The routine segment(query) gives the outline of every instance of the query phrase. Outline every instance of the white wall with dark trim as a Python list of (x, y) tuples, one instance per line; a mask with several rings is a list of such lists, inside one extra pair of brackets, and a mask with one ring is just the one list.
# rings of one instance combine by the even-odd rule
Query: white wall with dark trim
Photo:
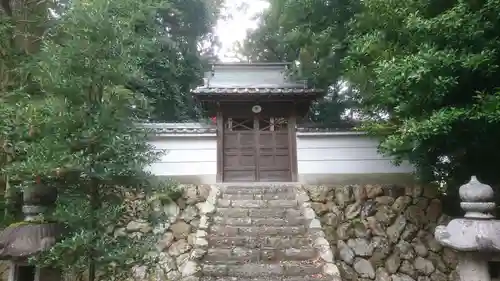
[(191, 183), (195, 184), (212, 183), (216, 182), (217, 140), (215, 130), (212, 126), (204, 124), (188, 123), (178, 123), (174, 124), (157, 124), (148, 126), (158, 132), (155, 136), (151, 138), (150, 143), (155, 149), (163, 153), (162, 158), (147, 169), (154, 174), (162, 178), (169, 178), (184, 183)]
[(395, 166), (388, 157), (379, 154), (377, 149), (378, 141), (369, 137), (365, 134), (361, 132), (297, 132), (297, 154), (299, 181), (304, 183), (315, 184), (343, 182), (370, 182), (391, 178), (392, 182), (399, 175), (406, 175), (411, 174), (414, 170), (412, 166), (408, 163), (403, 163), (399, 166)]
[[(299, 132), (297, 134), (297, 154), (299, 181), (308, 184), (318, 184), (342, 182), (378, 182), (384, 178), (388, 181), (394, 182), (394, 177), (407, 176), (413, 172), (413, 167), (407, 163), (397, 166), (393, 165), (390, 158), (385, 157), (377, 152), (377, 140), (369, 138), (366, 134), (358, 132)], [(215, 183), (217, 168), (217, 141), (216, 134), (211, 126), (196, 124), (156, 124), (155, 129), (162, 128), (156, 136), (152, 137), (150, 142), (156, 149), (165, 152), (160, 160), (147, 168), (154, 174), (163, 178), (171, 178), (182, 183)]]

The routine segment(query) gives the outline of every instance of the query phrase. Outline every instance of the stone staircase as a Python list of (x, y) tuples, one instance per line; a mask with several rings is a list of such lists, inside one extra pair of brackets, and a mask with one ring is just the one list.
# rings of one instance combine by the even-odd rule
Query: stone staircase
[(221, 187), (221, 195), (217, 201), (215, 212), (212, 216), (211, 223), (207, 233), (208, 249), (201, 262), (202, 272), (202, 281), (257, 280), (303, 281), (314, 280), (334, 280), (334, 278), (325, 274), (325, 264), (314, 245), (313, 240), (308, 228), (311, 218), (306, 218), (300, 202), (297, 198), (294, 185), (237, 185)]

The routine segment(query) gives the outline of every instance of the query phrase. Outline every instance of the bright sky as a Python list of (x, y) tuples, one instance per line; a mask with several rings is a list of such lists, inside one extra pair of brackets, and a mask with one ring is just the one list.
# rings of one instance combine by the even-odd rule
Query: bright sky
[(222, 45), (218, 53), (221, 60), (225, 62), (237, 61), (232, 50), (235, 44), (244, 40), (248, 29), (253, 29), (257, 27), (257, 21), (253, 18), (269, 6), (268, 0), (225, 0), (225, 4), (222, 13), (222, 17), (218, 22), (215, 28), (216, 35), (218, 35)]

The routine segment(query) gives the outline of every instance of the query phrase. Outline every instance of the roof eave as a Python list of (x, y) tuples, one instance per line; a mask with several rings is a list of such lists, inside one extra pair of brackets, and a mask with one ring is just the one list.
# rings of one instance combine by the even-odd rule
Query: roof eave
[(213, 63), (210, 65), (219, 66), (284, 66), (291, 65), (294, 63), (288, 62), (259, 62), (255, 63), (241, 62), (215, 62), (217, 63)]
[(192, 94), (199, 95), (204, 95), (208, 94), (212, 95), (217, 94), (221, 94), (225, 95), (230, 94), (307, 94), (311, 93), (318, 94), (322, 94), (327, 93), (323, 89), (311, 88), (197, 88), (190, 91)]

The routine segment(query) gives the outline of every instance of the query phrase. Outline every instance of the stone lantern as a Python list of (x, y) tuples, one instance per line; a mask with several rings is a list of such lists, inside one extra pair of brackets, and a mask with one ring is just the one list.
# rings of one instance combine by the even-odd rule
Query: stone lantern
[(23, 205), (22, 210), (25, 217), (23, 221), (15, 223), (9, 226), (0, 233), (0, 260), (10, 260), (10, 268), (9, 281), (57, 281), (61, 280), (61, 275), (59, 270), (48, 268), (40, 268), (33, 266), (28, 263), (28, 259), (38, 254), (43, 251), (50, 249), (62, 236), (64, 232), (64, 227), (59, 223), (50, 221), (46, 215), (54, 208), (57, 197), (56, 189), (40, 183), (37, 184), (23, 191)]
[(496, 220), (493, 214), (495, 210), (494, 195), (493, 189), (488, 185), (480, 183), (475, 176), (472, 176), (470, 182), (460, 187), (459, 193), (461, 201), (460, 205), (465, 212), (465, 218), (454, 219), (446, 226), (437, 226), (435, 232), (435, 237), (438, 242), (447, 247), (454, 249), (459, 252), (459, 259), (458, 272), (462, 281), (487, 281), (491, 280), (488, 263), (499, 256), (500, 248), (500, 220)]

